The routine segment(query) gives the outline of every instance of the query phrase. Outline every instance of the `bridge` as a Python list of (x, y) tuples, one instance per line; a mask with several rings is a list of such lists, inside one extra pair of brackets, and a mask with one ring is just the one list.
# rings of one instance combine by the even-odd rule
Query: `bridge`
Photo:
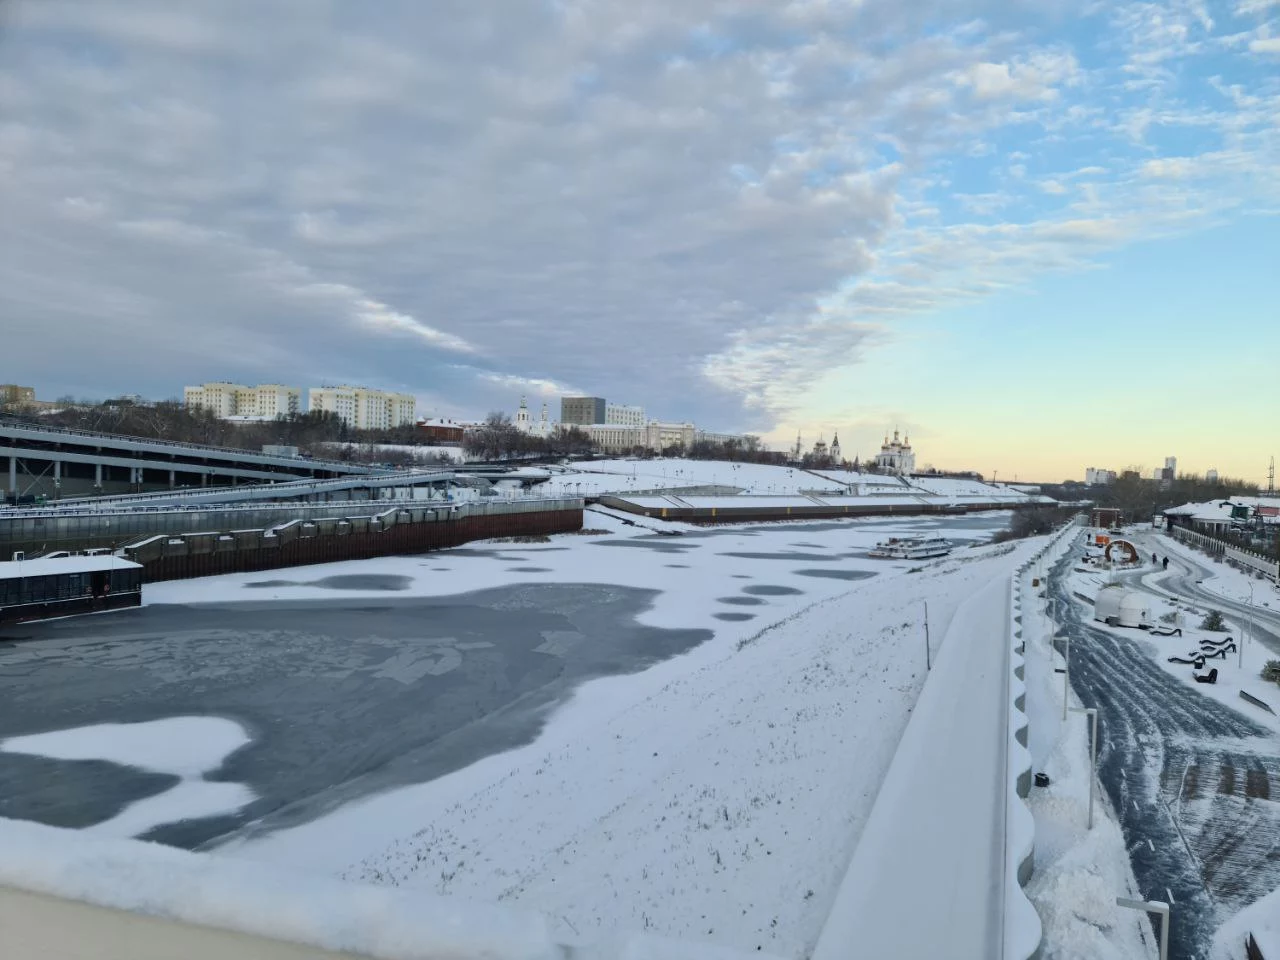
[(305, 479), (318, 480), (380, 473), (379, 469), (345, 462), (273, 455), (246, 450), (54, 427), (14, 418), (0, 418), (0, 487), (10, 501), (28, 497), (55, 499), (78, 495), (123, 494), (152, 490), (211, 487)]

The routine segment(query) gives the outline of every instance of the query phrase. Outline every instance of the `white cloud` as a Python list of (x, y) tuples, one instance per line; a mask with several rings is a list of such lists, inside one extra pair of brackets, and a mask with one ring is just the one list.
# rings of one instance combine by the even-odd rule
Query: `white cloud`
[(1249, 46), (1249, 50), (1254, 53), (1275, 54), (1280, 54), (1280, 37), (1269, 37), (1267, 38), (1261, 38), (1250, 41)]
[[(299, 382), (318, 375), (415, 387), (484, 409), (506, 394), (620, 390), (664, 415), (757, 429), (798, 404), (832, 356), (858, 357), (893, 335), (900, 318), (1025, 282), (1039, 270), (1086, 269), (1107, 247), (1186, 224), (1187, 210), (1222, 210), (1234, 194), (1274, 198), (1276, 86), (1222, 73), (1211, 110), (1195, 97), (1193, 77), (1175, 101), (1166, 80), (1174, 60), (1198, 56), (1218, 34), (1206, 7), (1191, 0), (1106, 6), (1113, 29), (1083, 67), (1067, 43), (1037, 41), (1023, 12), (940, 1), (823, 3), (818, 0), (561, 0), (554, 4), (419, 3), (402, 0), (348, 10), (340, 23), (305, 0), (40, 2), (10, 15), (0, 74), (0, 170), (8, 190), (0, 244), (0, 306), (86, 349), (65, 363), (66, 388), (168, 393), (182, 377), (224, 375), (255, 364)], [(1134, 157), (1132, 145), (1167, 127), (1205, 138), (1182, 158)], [(5, 342), (20, 361), (41, 356), (35, 339)], [(132, 337), (127, 352), (103, 332), (104, 322)], [(1174, 182), (1180, 160), (1198, 173)]]

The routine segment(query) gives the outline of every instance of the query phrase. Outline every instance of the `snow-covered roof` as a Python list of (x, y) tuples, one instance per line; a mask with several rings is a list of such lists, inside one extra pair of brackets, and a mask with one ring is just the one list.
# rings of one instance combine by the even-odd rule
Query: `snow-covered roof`
[(1196, 503), (1190, 503), (1162, 511), (1165, 515), (1189, 517), (1194, 520), (1209, 521), (1230, 521), (1233, 506), (1247, 506), (1252, 514), (1258, 508), (1271, 510), (1280, 509), (1280, 498), (1269, 497), (1232, 497)]
[(95, 556), (73, 556), (40, 558), (16, 561), (0, 561), (0, 580), (52, 575), (131, 569), (141, 569), (141, 564), (116, 556), (107, 554)]

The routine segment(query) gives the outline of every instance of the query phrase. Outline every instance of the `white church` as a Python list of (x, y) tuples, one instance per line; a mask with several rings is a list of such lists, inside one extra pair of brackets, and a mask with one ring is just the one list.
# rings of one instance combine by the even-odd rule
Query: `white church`
[(915, 472), (915, 455), (910, 444), (909, 437), (905, 436), (899, 439), (899, 431), (895, 429), (892, 436), (892, 442), (887, 434), (879, 454), (875, 457), (875, 465), (881, 471), (898, 475), (909, 475)]
[(521, 433), (546, 438), (551, 435), (552, 426), (549, 420), (547, 403), (543, 402), (539, 420), (535, 421), (531, 418), (527, 403), (526, 397), (522, 396), (514, 421), (514, 425)]

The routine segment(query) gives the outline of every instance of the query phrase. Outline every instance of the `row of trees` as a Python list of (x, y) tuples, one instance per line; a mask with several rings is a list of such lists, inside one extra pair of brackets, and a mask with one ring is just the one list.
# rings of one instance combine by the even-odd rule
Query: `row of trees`
[(480, 426), (468, 431), (464, 438), (463, 448), (468, 455), (488, 460), (559, 458), (578, 455), (588, 455), (595, 452), (596, 446), (589, 434), (575, 426), (560, 425), (547, 437), (529, 434), (519, 430), (506, 413), (492, 412)]
[(1240, 496), (1258, 496), (1259, 485), (1236, 478), (1223, 477), (1210, 482), (1198, 474), (1183, 474), (1170, 481), (1159, 481), (1142, 478), (1138, 469), (1125, 470), (1112, 484), (1084, 488), (1066, 487), (1054, 490), (1060, 499), (1084, 498), (1093, 500), (1100, 506), (1117, 507), (1132, 519), (1146, 519), (1164, 509), (1188, 503), (1204, 502)]

